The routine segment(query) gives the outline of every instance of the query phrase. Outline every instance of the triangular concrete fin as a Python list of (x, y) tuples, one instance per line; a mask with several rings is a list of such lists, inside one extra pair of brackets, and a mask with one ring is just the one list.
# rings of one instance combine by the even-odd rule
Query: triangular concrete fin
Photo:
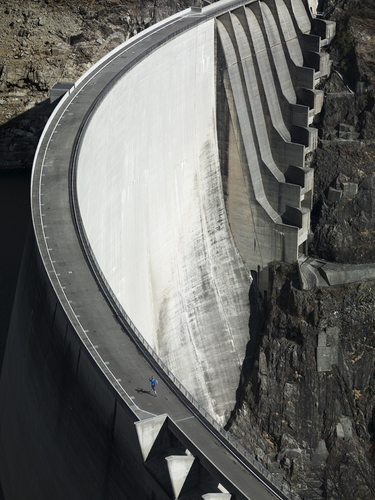
[(229, 493), (209, 493), (202, 495), (202, 497), (205, 500), (230, 500), (231, 498), (231, 494)]
[(187, 477), (193, 464), (195, 459), (194, 456), (178, 455), (170, 455), (172, 456), (166, 457), (169, 473), (175, 499), (178, 499), (180, 493)]
[(136, 422), (135, 423), (136, 430), (142, 454), (143, 460), (146, 461), (148, 456), (157, 437), (167, 417), (167, 413), (156, 417)]

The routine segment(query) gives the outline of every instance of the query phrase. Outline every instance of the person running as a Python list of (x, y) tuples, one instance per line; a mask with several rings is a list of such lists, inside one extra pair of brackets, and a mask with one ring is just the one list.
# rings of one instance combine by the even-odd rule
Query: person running
[(149, 380), (151, 384), (151, 388), (153, 392), (155, 397), (157, 396), (156, 388), (155, 388), (158, 383), (156, 379), (155, 379), (153, 375)]

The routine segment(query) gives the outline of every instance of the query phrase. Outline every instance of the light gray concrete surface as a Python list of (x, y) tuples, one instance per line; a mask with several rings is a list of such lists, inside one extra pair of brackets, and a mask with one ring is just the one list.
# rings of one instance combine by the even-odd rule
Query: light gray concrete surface
[(189, 455), (182, 456), (178, 455), (173, 455), (166, 457), (167, 464), (171, 482), (173, 491), (175, 498), (179, 498), (182, 489), (185, 483), (194, 462), (194, 457)]
[(358, 265), (343, 264), (327, 263), (320, 268), (320, 271), (327, 282), (331, 285), (339, 285), (343, 284), (371, 280), (375, 280), (375, 264), (356, 264)]
[(276, 131), (284, 141), (291, 141), (290, 133), (286, 126), (282, 115), (278, 96), (276, 90), (274, 76), (271, 69), (267, 50), (262, 31), (255, 14), (252, 10), (251, 6), (245, 9), (249, 25), (251, 26), (250, 34), (252, 41), (258, 69), (269, 112), (269, 116)]
[(214, 24), (213, 19), (179, 36), (176, 40), (161, 47), (124, 76), (104, 99), (91, 118), (82, 142), (77, 168), (77, 186), (79, 206), (86, 233), (95, 256), (111, 288), (140, 332), (177, 377), (205, 408), (221, 422), (225, 422), (234, 406), (243, 358), (249, 338), (248, 329), (249, 309), (248, 296), (251, 280), (234, 243), (227, 220), (223, 198), (216, 135), (215, 89)]
[[(262, 110), (256, 90), (252, 91), (250, 80), (255, 78), (254, 72), (251, 72), (251, 67), (250, 63), (245, 66), (247, 70), (245, 73), (245, 87), (243, 85), (235, 48), (226, 28), (224, 27), (225, 19), (223, 19), (223, 23), (218, 19), (218, 28), (226, 57), (230, 89), (227, 85), (227, 94), (232, 93), (233, 97), (233, 107), (231, 108), (232, 120), (238, 119), (238, 125), (236, 132), (241, 138), (243, 142), (246, 155), (246, 160), (250, 170), (251, 181), (256, 199), (274, 223), (282, 223), (281, 217), (276, 210), (275, 203), (271, 204), (265, 192), (265, 186), (262, 177), (261, 169), (263, 160), (264, 159), (270, 163), (271, 172), (277, 181), (282, 181), (284, 177), (278, 170), (273, 161), (268, 142), (268, 137), (262, 122), (264, 117), (260, 117), (260, 121), (256, 126), (255, 122)], [(246, 103), (248, 92), (251, 94), (248, 97), (252, 106), (252, 110), (256, 113), (255, 117), (249, 113)], [(257, 127), (260, 134), (260, 141), (257, 135)], [(258, 138), (258, 149), (255, 142)], [(262, 159), (262, 152), (266, 153)], [(242, 43), (247, 44), (246, 39)], [(276, 188), (278, 191), (278, 184)]]
[(328, 262), (320, 259), (306, 258), (301, 258), (299, 262), (299, 272), (301, 288), (304, 290), (310, 290), (316, 287), (323, 287), (332, 286), (371, 280), (375, 280), (375, 264), (344, 264)]
[(266, 3), (261, 3), (261, 10), (264, 21), (268, 42), (276, 69), (281, 85), (282, 92), (290, 104), (291, 103), (296, 103), (297, 99), (294, 88), (290, 72), (287, 63), (282, 44), (281, 39), (276, 22), (269, 7)]
[[(300, 253), (304, 253), (310, 229), (310, 213), (312, 200), (313, 172), (304, 167), (304, 154), (315, 148), (317, 143), (317, 130), (309, 127), (315, 114), (321, 110), (320, 93), (314, 90), (315, 80), (315, 69), (303, 67), (304, 53), (309, 54), (308, 46), (320, 51), (319, 37), (309, 34), (311, 26), (307, 12), (302, 12), (303, 4), (298, 2), (294, 3), (279, 1), (255, 2), (219, 17), (217, 21), (220, 57), (225, 61), (220, 75), (222, 88), (218, 94), (226, 93), (227, 111), (224, 104), (218, 104), (224, 108), (219, 114), (219, 120), (226, 120), (219, 128), (221, 154), (228, 174), (225, 188), (229, 191), (226, 201), (229, 220), (236, 244), (247, 267), (258, 278), (261, 291), (267, 291), (267, 264), (273, 260), (295, 261)], [(312, 105), (311, 109), (300, 102), (302, 96), (302, 101)], [(305, 81), (298, 76), (306, 71)], [(299, 21), (295, 19), (294, 11), (298, 11)]]
[[(294, 15), (299, 29), (303, 33), (310, 33), (311, 29), (311, 25), (309, 17), (308, 12), (305, 5), (307, 3), (302, 0), (289, 0)], [(310, 5), (313, 2), (309, 2)], [(316, 12), (316, 6), (315, 9)]]
[(283, 0), (275, 0), (275, 4), (277, 15), (281, 28), (282, 35), (291, 59), (296, 66), (303, 66), (303, 55), (302, 51), (292, 19), (291, 14)]

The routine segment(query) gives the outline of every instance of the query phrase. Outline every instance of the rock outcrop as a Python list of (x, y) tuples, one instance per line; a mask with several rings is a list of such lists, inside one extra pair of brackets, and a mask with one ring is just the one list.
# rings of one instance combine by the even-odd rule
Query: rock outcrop
[(0, 6), (1, 43), (0, 48), (0, 169), (31, 168), (34, 152), (40, 135), (53, 108), (48, 99), (48, 91), (58, 81), (75, 81), (98, 60), (118, 45), (145, 28), (189, 6), (202, 4), (199, 0), (185, 0), (177, 1), (163, 0), (156, 2), (141, 0), (136, 2), (117, 0), (83, 0), (79, 2), (72, 0), (4, 0)]
[(375, 490), (374, 474), (375, 440), (374, 414), (375, 400), (374, 356), (375, 343), (374, 320), (375, 286), (373, 282), (354, 284), (305, 292), (299, 291), (297, 268), (278, 265), (273, 268), (271, 297), (264, 330), (258, 332), (258, 350), (248, 374), (237, 412), (229, 426), (230, 432), (280, 479), (288, 481), (301, 497), (306, 499), (319, 498), (373, 498)]
[[(340, 1), (330, 14), (337, 24), (337, 36), (328, 49), (333, 63), (333, 72), (329, 78), (321, 82), (320, 87), (325, 91), (325, 100), (318, 127), (321, 141), (315, 152), (310, 155), (310, 164), (314, 169), (315, 182), (314, 191), (314, 206), (312, 216), (314, 239), (310, 246), (310, 255), (330, 261), (344, 263), (369, 263), (375, 260), (374, 246), (375, 242), (375, 149), (374, 145), (375, 131), (375, 11), (373, 2), (348, 0), (344, 2)], [(329, 9), (334, 2), (326, 3), (325, 8)]]

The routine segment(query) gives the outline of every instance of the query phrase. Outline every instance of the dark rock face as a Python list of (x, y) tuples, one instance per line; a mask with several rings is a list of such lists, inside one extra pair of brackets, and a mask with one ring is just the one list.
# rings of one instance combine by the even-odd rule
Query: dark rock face
[(297, 271), (292, 267), (278, 265), (273, 269), (271, 298), (266, 327), (259, 343), (258, 356), (248, 376), (248, 383), (242, 394), (238, 411), (230, 423), (230, 432), (278, 477), (288, 482), (302, 498), (348, 498), (374, 498), (375, 492), (375, 428), (374, 424), (375, 404), (375, 371), (374, 358), (375, 340), (374, 321), (375, 283), (356, 284), (305, 292), (299, 291)]
[[(316, 152), (314, 160), (315, 170), (315, 188), (313, 216), (314, 232), (314, 239), (310, 247), (311, 255), (335, 262), (346, 263), (367, 263), (374, 262), (375, 228), (375, 183), (375, 147), (373, 143), (366, 145), (353, 141), (339, 142), (333, 141), (320, 145)], [(332, 190), (338, 190), (338, 198), (332, 198)]]
[(202, 4), (199, 0), (191, 0), (151, 2), (147, 0), (128, 1), (122, 0), (83, 0), (79, 2), (72, 0), (3, 0), (0, 6), (0, 25), (1, 33), (0, 58), (0, 153), (2, 169), (21, 168), (31, 168), (35, 149), (45, 123), (53, 108), (48, 103), (48, 91), (58, 81), (74, 82), (97, 61), (114, 48), (147, 27), (189, 6)]
[[(247, 371), (237, 410), (227, 425), (231, 433), (281, 480), (286, 482), (304, 499), (336, 499), (375, 499), (375, 283), (367, 282), (303, 292), (299, 287), (297, 268), (275, 265), (272, 270), (272, 288), (265, 306), (266, 321)], [(308, 254), (330, 261), (350, 264), (375, 262), (375, 71), (375, 6), (371, 0), (328, 0), (320, 3), (320, 9), (337, 22), (337, 35), (327, 50), (333, 62), (333, 72), (319, 86), (325, 93), (323, 109), (317, 124), (320, 141), (317, 149), (307, 157), (307, 163), (315, 170), (314, 203), (312, 218), (314, 236)]]
[(320, 86), (325, 92), (324, 106), (317, 126), (321, 140), (317, 149), (309, 158), (310, 164), (315, 170), (314, 203), (312, 217), (314, 233), (314, 239), (310, 247), (310, 255), (335, 262), (346, 263), (369, 263), (374, 261), (375, 227), (374, 206), (375, 194), (374, 190), (375, 156), (374, 138), (375, 134), (375, 14), (373, 2), (348, 0), (343, 2), (324, 2), (323, 10), (331, 9), (331, 18), (337, 22), (337, 36), (328, 49), (333, 63), (333, 71), (330, 77), (321, 82)]

